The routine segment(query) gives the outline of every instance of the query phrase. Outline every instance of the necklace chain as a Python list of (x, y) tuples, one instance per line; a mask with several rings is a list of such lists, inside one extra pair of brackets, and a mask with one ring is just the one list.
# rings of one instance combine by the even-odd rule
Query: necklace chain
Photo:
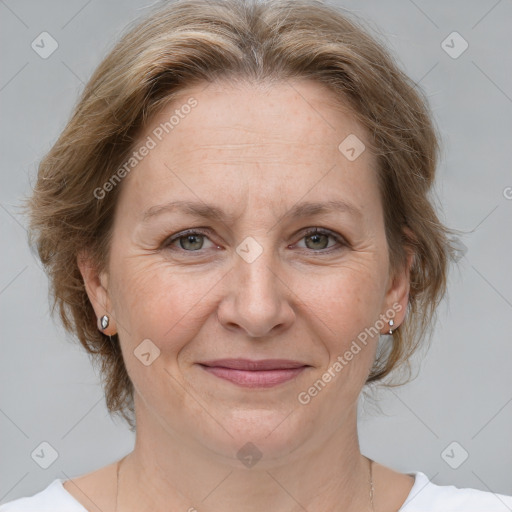
[(370, 476), (369, 480), (370, 486), (370, 498), (371, 508), (372, 512), (375, 512), (374, 505), (374, 493), (373, 474), (373, 470), (372, 472), (373, 464), (373, 460), (369, 458), (369, 472)]
[[(373, 460), (369, 458), (369, 473), (370, 495), (370, 500), (371, 508), (372, 512), (375, 512), (374, 505), (374, 494), (373, 473), (372, 469), (373, 465)], [(116, 486), (116, 499), (115, 512), (117, 512), (118, 508), (119, 484), (119, 477), (120, 467), (126, 456), (121, 459), (121, 460), (117, 462), (117, 472), (116, 470), (117, 475)]]
[(116, 492), (116, 497), (115, 512), (117, 512), (118, 506), (119, 486), (119, 473), (121, 464), (126, 457), (125, 455), (117, 464), (117, 469)]

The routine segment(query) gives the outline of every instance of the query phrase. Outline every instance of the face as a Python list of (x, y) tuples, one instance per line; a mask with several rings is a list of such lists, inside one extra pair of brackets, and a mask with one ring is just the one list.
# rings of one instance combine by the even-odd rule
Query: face
[[(84, 271), (88, 292), (98, 317), (109, 311), (119, 336), (127, 370), (134, 384), (138, 424), (157, 424), (179, 441), (230, 458), (248, 442), (273, 455), (299, 454), (343, 427), (355, 427), (355, 414), (358, 398), (374, 360), (378, 334), (390, 330), (386, 319), (393, 318), (397, 327), (404, 315), (408, 284), (406, 273), (391, 278), (375, 161), (368, 148), (358, 155), (366, 138), (365, 130), (345, 111), (336, 107), (333, 94), (315, 82), (300, 81), (268, 85), (235, 85), (220, 82), (189, 88), (153, 119), (134, 148), (151, 147), (123, 181), (115, 218), (108, 272), (95, 277)], [(268, 360), (292, 360), (299, 369), (280, 369), (254, 372), (220, 368), (221, 364), (203, 365), (219, 359)]]

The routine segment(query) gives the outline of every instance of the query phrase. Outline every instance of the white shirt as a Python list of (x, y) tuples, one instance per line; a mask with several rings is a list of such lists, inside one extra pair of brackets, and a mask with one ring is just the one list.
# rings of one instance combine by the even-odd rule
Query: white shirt
[[(468, 488), (458, 488), (452, 485), (437, 485), (432, 483), (424, 473), (420, 472), (407, 473), (415, 478), (415, 482), (406, 500), (398, 512), (512, 512), (512, 497), (500, 494)], [(62, 479), (56, 479), (46, 488), (30, 497), (20, 498), (4, 504), (0, 506), (0, 512), (88, 512), (63, 486)]]

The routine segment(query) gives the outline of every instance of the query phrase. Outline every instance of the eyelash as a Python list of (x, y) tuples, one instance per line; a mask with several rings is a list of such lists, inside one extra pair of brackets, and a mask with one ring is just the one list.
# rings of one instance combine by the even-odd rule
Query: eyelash
[[(329, 254), (347, 247), (348, 245), (344, 238), (329, 230), (321, 228), (313, 228), (305, 232), (301, 237), (299, 241), (305, 238), (315, 235), (326, 235), (334, 239), (340, 246), (335, 248), (335, 246), (320, 250), (304, 249), (315, 254)], [(181, 239), (191, 235), (200, 235), (208, 237), (209, 233), (208, 231), (201, 228), (195, 228), (178, 233), (166, 239), (162, 245), (162, 248), (185, 253), (195, 253), (202, 254), (202, 249), (195, 251), (188, 251), (184, 249), (176, 247), (172, 247), (173, 243)]]

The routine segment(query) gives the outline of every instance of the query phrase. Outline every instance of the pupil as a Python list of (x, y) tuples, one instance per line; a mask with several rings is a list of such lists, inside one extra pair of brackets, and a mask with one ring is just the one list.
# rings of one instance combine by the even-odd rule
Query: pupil
[(325, 236), (327, 235), (317, 234), (313, 234), (315, 235), (310, 235), (309, 238), (313, 241), (313, 245), (318, 244), (320, 240), (319, 239), (327, 237)]
[[(197, 247), (190, 247), (188, 248), (199, 249), (201, 245), (200, 239), (200, 236), (196, 235), (188, 235), (184, 238), (186, 238), (186, 244), (190, 243), (193, 246), (194, 246), (194, 240), (196, 240), (195, 244), (196, 246)], [(188, 247), (182, 247), (185, 249)]]

